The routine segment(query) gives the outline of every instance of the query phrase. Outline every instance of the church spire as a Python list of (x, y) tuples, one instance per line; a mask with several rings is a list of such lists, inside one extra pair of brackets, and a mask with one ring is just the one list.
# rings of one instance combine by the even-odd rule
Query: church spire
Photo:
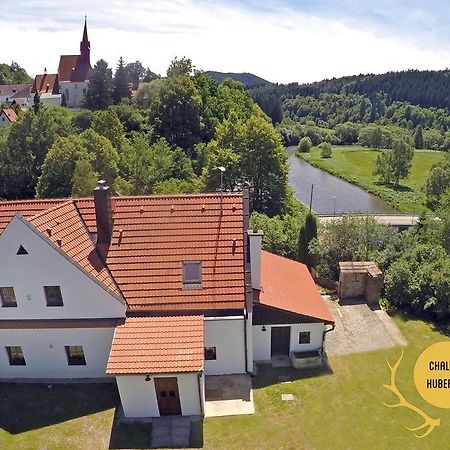
[(90, 43), (88, 39), (87, 26), (87, 16), (85, 16), (85, 20), (84, 27), (83, 36), (82, 40), (80, 44), (80, 63), (84, 63), (90, 65)]

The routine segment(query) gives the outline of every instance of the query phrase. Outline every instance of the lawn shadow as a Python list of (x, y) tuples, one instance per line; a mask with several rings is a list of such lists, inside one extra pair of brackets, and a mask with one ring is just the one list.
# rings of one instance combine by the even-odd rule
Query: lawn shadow
[(118, 406), (115, 411), (109, 445), (109, 449), (146, 449), (151, 448), (152, 434), (152, 428), (151, 421), (147, 420), (135, 420), (137, 421), (124, 420), (122, 406)]
[(399, 318), (405, 322), (411, 321), (415, 321), (419, 320), (428, 324), (429, 324), (432, 330), (440, 333), (450, 338), (450, 325), (448, 320), (438, 320), (436, 321), (428, 320), (425, 318), (416, 316), (413, 314), (401, 311), (394, 311), (388, 314)]
[(303, 379), (315, 378), (332, 375), (334, 372), (329, 363), (326, 355), (325, 354), (323, 366), (318, 368), (302, 369), (296, 369), (292, 367), (274, 367), (270, 364), (258, 364), (258, 370), (257, 375), (253, 378), (252, 383), (254, 389), (262, 388), (273, 385), (282, 383), (284, 381), (295, 381)]
[(82, 383), (76, 384), (10, 383), (0, 383), (0, 428), (5, 430), (11, 434), (17, 434), (49, 426), (114, 408), (119, 401), (116, 383), (104, 383), (88, 384)]
[(204, 444), (204, 436), (203, 432), (204, 426), (204, 422), (203, 418), (199, 418), (198, 420), (192, 420), (191, 425), (191, 432), (189, 448), (202, 448)]

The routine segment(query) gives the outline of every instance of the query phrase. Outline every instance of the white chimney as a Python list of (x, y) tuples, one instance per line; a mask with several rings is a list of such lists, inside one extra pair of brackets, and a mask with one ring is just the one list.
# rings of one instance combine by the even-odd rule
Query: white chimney
[(262, 245), (263, 231), (255, 229), (253, 230), (248, 230), (247, 232), (249, 239), (250, 263), (252, 288), (259, 290), (261, 289), (261, 253)]

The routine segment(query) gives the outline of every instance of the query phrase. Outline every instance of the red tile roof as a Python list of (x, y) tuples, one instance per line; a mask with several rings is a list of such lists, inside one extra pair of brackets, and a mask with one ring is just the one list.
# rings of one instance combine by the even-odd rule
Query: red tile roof
[(11, 122), (15, 122), (18, 118), (17, 114), (16, 113), (13, 109), (9, 108), (6, 108), (2, 109), (2, 111), (6, 116), (9, 120)]
[(106, 373), (111, 374), (133, 374), (187, 372), (197, 372), (203, 370), (204, 358), (204, 342), (203, 315), (191, 315), (187, 316), (145, 317), (127, 317), (124, 324), (117, 327), (115, 333), (108, 362)]
[(276, 255), (266, 251), (262, 251), (261, 258), (261, 290), (259, 294), (259, 302), (260, 304), (314, 318), (330, 323), (334, 323), (334, 318), (323, 300), (307, 268), (304, 264)]
[(42, 74), (40, 75), (36, 75), (32, 86), (31, 93), (39, 92), (41, 94), (57, 94), (59, 91), (58, 74)]
[[(105, 255), (106, 264), (126, 300), (130, 310), (167, 311), (245, 309), (245, 293), (243, 239), (243, 197), (238, 194), (205, 194), (201, 195), (113, 197), (113, 228), (111, 244)], [(63, 200), (37, 201), (0, 202), (0, 233), (17, 211), (28, 218), (43, 209), (65, 202)], [(202, 261), (202, 289), (182, 289), (182, 261)], [(90, 233), (96, 233), (95, 212), (93, 198), (73, 200)]]
[(80, 55), (61, 55), (58, 70), (59, 82), (82, 82), (90, 79), (92, 72), (92, 67), (88, 64), (80, 63)]
[(82, 267), (88, 273), (104, 285), (107, 289), (116, 294), (120, 295), (120, 292), (109, 271), (100, 258), (83, 221), (72, 199), (48, 209), (43, 211), (27, 220), (37, 228), (37, 229), (55, 244), (59, 246), (63, 252)]

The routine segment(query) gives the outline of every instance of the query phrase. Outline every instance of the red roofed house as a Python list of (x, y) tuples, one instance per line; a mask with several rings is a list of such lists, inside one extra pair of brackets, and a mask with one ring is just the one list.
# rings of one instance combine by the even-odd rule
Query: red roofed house
[(80, 43), (80, 55), (61, 55), (58, 69), (59, 87), (60, 94), (65, 96), (67, 107), (81, 107), (86, 93), (93, 70), (90, 64), (90, 43), (88, 39), (86, 19), (85, 21), (82, 41)]
[(41, 102), (45, 105), (51, 104), (60, 106), (61, 102), (61, 94), (59, 93), (59, 89), (58, 74), (47, 74), (46, 69), (44, 74), (36, 75), (32, 86), (31, 93), (34, 98), (35, 93), (38, 92), (40, 96)]
[(115, 377), (126, 417), (153, 417), (163, 415), (204, 415), (205, 408), (205, 375), (253, 374), (254, 363), (309, 350), (321, 352), (327, 325), (333, 325), (333, 318), (323, 302), (305, 266), (261, 250), (262, 232), (248, 231), (249, 207), (248, 194), (211, 194), (170, 196), (112, 197), (103, 181), (94, 191), (94, 198), (17, 201), (0, 202), (0, 373), (1, 379), (81, 379)]
[(5, 108), (1, 110), (0, 111), (0, 126), (10, 124), (8, 123), (15, 122), (18, 118), (16, 113), (13, 109), (9, 108)]

